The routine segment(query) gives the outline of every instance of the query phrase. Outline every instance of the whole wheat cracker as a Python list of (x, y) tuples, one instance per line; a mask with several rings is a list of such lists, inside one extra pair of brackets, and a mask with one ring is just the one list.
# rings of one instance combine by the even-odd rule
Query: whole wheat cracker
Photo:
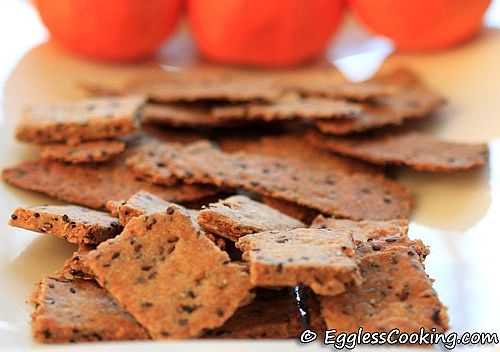
[(128, 135), (136, 129), (135, 115), (144, 101), (144, 97), (138, 96), (128, 96), (124, 97), (115, 97), (97, 98), (55, 103), (32, 107), (25, 110), (16, 129), (16, 138), (23, 142), (40, 144), (63, 143), (74, 145), (86, 141), (105, 139)]
[(351, 235), (348, 231), (327, 229), (302, 229), (268, 231), (245, 236), (239, 239), (236, 245), (243, 253), (243, 259), (249, 261), (251, 282), (258, 286), (288, 286), (307, 285), (316, 293), (326, 295), (335, 295), (345, 291), (347, 284), (360, 284), (360, 277), (355, 256), (355, 246)]
[(122, 309), (112, 297), (93, 280), (70, 280), (62, 278), (44, 277), (38, 285), (32, 297), (36, 309), (32, 316), (32, 329), (34, 338), (40, 342), (49, 343), (78, 342), (124, 340), (138, 340), (149, 339), (146, 330), (135, 321), (131, 315)]
[(216, 203), (212, 203), (206, 208), (198, 212), (198, 223), (205, 231), (216, 234), (236, 242), (239, 238), (248, 234), (272, 230), (290, 229), (292, 228), (305, 227), (305, 224), (263, 204), (242, 195), (237, 195), (221, 200)]
[(46, 159), (78, 164), (79, 163), (84, 163), (103, 162), (108, 161), (124, 151), (125, 147), (125, 142), (114, 140), (104, 140), (102, 141), (98, 141), (86, 142), (73, 146), (61, 144), (47, 145), (42, 148), (41, 153), (42, 158)]
[(487, 161), (488, 149), (487, 144), (467, 144), (455, 143), (439, 139), (427, 134), (414, 131), (385, 133), (371, 137), (345, 138), (326, 136), (316, 133), (308, 133), (308, 140), (319, 147), (331, 151), (350, 157), (359, 159), (376, 164), (384, 165), (388, 164), (405, 165), (420, 171), (448, 171), (465, 170), (484, 165)]
[(432, 287), (432, 282), (425, 272), (422, 265), (416, 257), (397, 251), (391, 251), (368, 255), (360, 259), (360, 266), (363, 277), (363, 282), (361, 286), (353, 287), (342, 294), (334, 297), (326, 296), (318, 296), (321, 303), (321, 313), (328, 329), (335, 329), (339, 332), (356, 332), (360, 326), (365, 332), (388, 331), (397, 328), (402, 332), (418, 332), (421, 327), (428, 331), (435, 327), (439, 333), (448, 330), (448, 317), (446, 313), (447, 309), (441, 302)]
[(200, 335), (204, 329), (211, 329), (219, 327), (233, 314), (240, 304), (247, 303), (251, 286), (248, 275), (240, 265), (230, 263), (227, 254), (219, 249), (194, 226), (191, 217), (173, 204), (165, 212), (137, 217), (130, 220), (122, 233), (114, 239), (103, 243), (85, 257), (87, 266), (91, 269), (99, 283), (103, 285), (148, 331), (151, 337), (157, 339), (194, 337)]
[(97, 244), (115, 236), (120, 233), (123, 228), (115, 218), (104, 212), (73, 205), (64, 205), (62, 206), (44, 206), (20, 207), (14, 210), (9, 221), (9, 225), (26, 229), (31, 231), (50, 234), (63, 238), (70, 242), (78, 244)]

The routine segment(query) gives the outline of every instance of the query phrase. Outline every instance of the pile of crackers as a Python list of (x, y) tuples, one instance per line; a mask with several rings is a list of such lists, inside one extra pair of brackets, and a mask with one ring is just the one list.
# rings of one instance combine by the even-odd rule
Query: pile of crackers
[(79, 247), (58, 272), (39, 280), (31, 297), (33, 337), (47, 343), (118, 340), (208, 338), (297, 338), (304, 329), (335, 329), (340, 332), (399, 330), (416, 333), (421, 328), (443, 332), (449, 328), (447, 309), (439, 299), (423, 266), (430, 249), (420, 240), (408, 237), (408, 222), (413, 201), (412, 192), (389, 176), (397, 165), (427, 172), (445, 172), (471, 169), (487, 163), (487, 146), (448, 142), (418, 131), (415, 121), (434, 119), (445, 100), (424, 86), (417, 76), (405, 68), (383, 72), (365, 83), (349, 83), (329, 68), (307, 72), (249, 73), (224, 70), (198, 70), (175, 72), (153, 82), (134, 82), (119, 90), (93, 89), (106, 95), (26, 109), (15, 133), (19, 141), (40, 146), (40, 157), (3, 170), (3, 179), (12, 185), (69, 203), (18, 208), (13, 211), (9, 225), (66, 239)]

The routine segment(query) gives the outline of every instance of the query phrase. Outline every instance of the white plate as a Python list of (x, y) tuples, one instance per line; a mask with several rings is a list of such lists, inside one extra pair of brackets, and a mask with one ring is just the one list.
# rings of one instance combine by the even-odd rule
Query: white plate
[[(391, 64), (404, 64), (418, 71), (429, 85), (448, 98), (449, 102), (437, 121), (427, 128), (435, 134), (453, 140), (471, 142), (489, 142), (491, 152), (489, 166), (475, 171), (449, 174), (429, 174), (405, 170), (397, 177), (413, 191), (417, 200), (410, 228), (410, 235), (431, 246), (431, 253), (426, 262), (427, 272), (436, 279), (435, 287), (444, 303), (448, 305), (453, 331), (500, 332), (500, 287), (498, 283), (500, 259), (500, 29), (487, 28), (477, 40), (455, 49), (441, 53), (391, 56)], [(19, 3), (9, 8), (4, 1), (0, 8), (3, 37), (8, 31), (19, 34), (7, 39), (0, 61), (0, 84), (4, 80), (2, 110), (0, 114), (0, 168), (12, 165), (35, 155), (33, 148), (14, 142), (13, 126), (20, 111), (25, 104), (77, 97), (83, 93), (76, 88), (79, 81), (94, 81), (118, 84), (132, 75), (159, 70), (158, 65), (107, 65), (87, 61), (62, 53), (51, 44), (41, 44), (26, 52), (29, 47), (42, 39), (45, 34), (27, 4)], [(55, 238), (8, 227), (6, 223), (15, 206), (40, 204), (55, 201), (16, 189), (0, 181), (0, 228), (2, 239), (0, 250), (0, 350), (23, 349), (109, 351), (140, 349), (144, 351), (176, 350), (241, 351), (261, 350), (286, 351), (299, 348), (298, 342), (206, 342), (97, 344), (74, 346), (42, 346), (31, 341), (29, 326), (30, 307), (25, 303), (36, 281), (43, 275), (53, 273), (74, 250), (73, 246)], [(368, 36), (349, 21), (329, 53), (330, 61), (354, 79), (367, 78), (386, 58), (393, 48), (386, 41)], [(181, 35), (162, 53), (162, 59), (170, 68), (194, 60), (190, 43)], [(305, 350), (320, 348), (318, 343), (299, 347)]]

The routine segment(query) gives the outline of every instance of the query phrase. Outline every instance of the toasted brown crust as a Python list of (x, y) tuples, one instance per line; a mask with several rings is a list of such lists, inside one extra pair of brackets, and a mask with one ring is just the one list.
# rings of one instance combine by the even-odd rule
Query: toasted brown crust
[(212, 329), (221, 326), (235, 311), (241, 303), (248, 300), (250, 284), (248, 275), (240, 265), (230, 263), (227, 254), (218, 248), (194, 226), (190, 216), (172, 204), (164, 213), (140, 216), (130, 220), (121, 235), (100, 245), (97, 249), (86, 256), (86, 263), (97, 279), (148, 331), (152, 337), (158, 339), (195, 337), (205, 329)]
[(239, 239), (236, 245), (243, 252), (243, 259), (248, 260), (250, 264), (250, 274), (252, 283), (259, 286), (294, 286), (303, 284), (311, 287), (315, 293), (327, 295), (335, 295), (345, 291), (346, 285), (354, 283), (359, 285), (360, 277), (357, 266), (352, 236), (348, 231), (327, 229), (302, 229), (270, 231), (245, 236)]
[(179, 104), (146, 104), (142, 111), (142, 122), (161, 125), (166, 125), (174, 127), (191, 127), (196, 128), (219, 126), (221, 123), (212, 117), (208, 108), (199, 107)]
[(235, 339), (239, 338), (262, 339), (279, 339), (296, 338), (302, 330), (301, 318), (295, 297), (291, 291), (286, 289), (282, 290), (269, 290), (261, 289), (257, 291), (255, 300), (251, 303), (240, 308), (234, 314), (222, 327), (206, 332), (201, 338), (218, 339)]
[(126, 168), (124, 160), (133, 152), (132, 148), (110, 162), (97, 165), (70, 165), (52, 161), (40, 160), (29, 161), (14, 167), (3, 170), (2, 177), (6, 182), (23, 189), (43, 193), (54, 198), (95, 209), (104, 209), (106, 204), (110, 200), (116, 200), (127, 199), (140, 190), (145, 190), (169, 201), (187, 202), (201, 199), (215, 194), (214, 190), (204, 187), (185, 185), (178, 185), (170, 187), (161, 187), (139, 180)]
[(343, 294), (334, 297), (320, 296), (322, 314), (329, 329), (335, 329), (339, 332), (356, 332), (360, 326), (365, 331), (389, 331), (394, 328), (398, 328), (403, 332), (418, 332), (422, 326), (427, 332), (434, 328), (439, 332), (447, 331), (448, 325), (447, 308), (441, 303), (432, 287), (432, 283), (417, 258), (398, 251), (376, 253), (360, 259), (360, 267), (363, 274), (363, 282), (361, 286), (351, 288)]
[(9, 225), (26, 229), (31, 231), (51, 234), (65, 239), (70, 242), (78, 244), (97, 244), (115, 236), (120, 233), (123, 228), (115, 218), (106, 213), (78, 206), (70, 205), (64, 206), (38, 206), (23, 208), (18, 208), (14, 210), (9, 221)]
[(134, 116), (144, 101), (143, 97), (134, 96), (130, 97), (120, 97), (85, 99), (77, 101), (56, 103), (27, 109), (24, 114), (16, 130), (16, 138), (24, 142), (40, 144), (65, 143), (74, 145), (86, 141), (113, 138), (130, 134), (135, 130)]
[(206, 208), (201, 210), (198, 215), (198, 223), (205, 231), (217, 234), (236, 242), (239, 238), (248, 234), (266, 231), (274, 229), (278, 230), (305, 227), (305, 224), (265, 205), (265, 204), (252, 200), (245, 196), (238, 195), (227, 198), (216, 203), (212, 203)]
[(112, 297), (93, 280), (70, 280), (45, 277), (38, 285), (33, 297), (36, 309), (32, 316), (32, 329), (34, 338), (40, 342), (49, 343), (103, 341), (149, 339), (148, 335), (145, 329), (141, 326), (125, 311), (120, 307)]
[(41, 156), (46, 159), (72, 163), (83, 163), (104, 162), (110, 160), (125, 150), (125, 143), (120, 141), (107, 140), (105, 141), (98, 141), (86, 142), (73, 146), (61, 144), (48, 145), (44, 146), (41, 152)]
[(324, 166), (309, 162), (244, 153), (226, 154), (209, 142), (201, 141), (182, 148), (166, 161), (170, 171), (186, 183), (196, 183), (211, 184), (220, 187), (241, 188), (267, 196), (295, 203), (328, 214), (346, 218), (383, 220), (408, 217), (411, 204), (411, 196), (404, 187), (383, 177), (358, 173), (352, 174), (336, 171)]
[(376, 164), (384, 165), (386, 164), (405, 165), (417, 170), (426, 171), (448, 171), (465, 170), (484, 165), (487, 159), (488, 147), (484, 144), (463, 144), (444, 141), (423, 133), (408, 131), (409, 132), (387, 133), (372, 137), (350, 138), (342, 138), (322, 135), (318, 133), (308, 133), (308, 140), (319, 147), (347, 156), (364, 160)]

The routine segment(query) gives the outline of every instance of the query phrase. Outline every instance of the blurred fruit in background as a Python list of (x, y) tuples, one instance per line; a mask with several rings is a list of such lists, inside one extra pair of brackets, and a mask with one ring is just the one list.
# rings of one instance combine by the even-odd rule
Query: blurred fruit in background
[(63, 47), (73, 52), (99, 59), (121, 61), (134, 60), (151, 55), (173, 31), (180, 17), (181, 5), (181, 0), (121, 0), (117, 1), (105, 0), (34, 0), (35, 4), (42, 20), (54, 40)]
[(297, 65), (311, 60), (323, 52), (341, 21), (344, 10), (344, 0), (188, 0), (188, 14), (194, 38), (202, 55), (211, 60), (224, 63), (276, 67)]
[(398, 48), (408, 50), (429, 50), (445, 48), (468, 39), (475, 35), (481, 26), (483, 16), (491, 1), (487, 0), (419, 0), (415, 1), (401, 0), (348, 0), (352, 10), (362, 23), (374, 32), (388, 37), (394, 41)]

